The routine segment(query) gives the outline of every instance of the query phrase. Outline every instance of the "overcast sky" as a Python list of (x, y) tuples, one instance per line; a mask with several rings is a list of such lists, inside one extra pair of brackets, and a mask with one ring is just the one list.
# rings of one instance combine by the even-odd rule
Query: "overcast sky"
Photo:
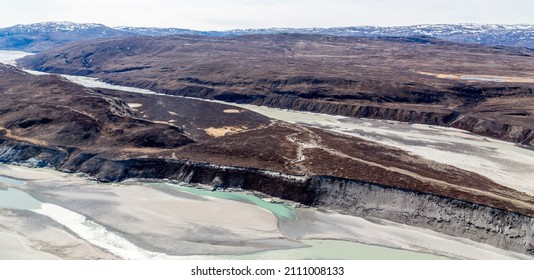
[(0, 27), (47, 21), (66, 21), (100, 23), (110, 26), (140, 26), (175, 27), (202, 30), (222, 30), (238, 28), (295, 27), (325, 27), (366, 25), (391, 26), (427, 23), (534, 23), (534, 1), (530, 0), (358, 0), (331, 0), (327, 1), (309, 0), (228, 0), (220, 1), (208, 0), (36, 0), (0, 0)]

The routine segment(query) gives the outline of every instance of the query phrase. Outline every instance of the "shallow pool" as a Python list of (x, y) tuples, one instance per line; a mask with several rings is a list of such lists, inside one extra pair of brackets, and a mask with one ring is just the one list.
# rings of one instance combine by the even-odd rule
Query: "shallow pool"
[(238, 192), (218, 191), (212, 191), (174, 184), (166, 183), (144, 183), (144, 185), (155, 187), (160, 187), (174, 189), (187, 192), (198, 195), (239, 201), (251, 203), (256, 205), (271, 212), (278, 218), (285, 218), (294, 219), (298, 217), (294, 210), (290, 207), (286, 205), (279, 203), (274, 203), (265, 201), (260, 198), (253, 195)]
[(41, 208), (41, 202), (37, 200), (28, 194), (22, 191), (17, 189), (10, 188), (6, 190), (0, 190), (0, 208), (14, 209), (19, 210), (35, 210)]

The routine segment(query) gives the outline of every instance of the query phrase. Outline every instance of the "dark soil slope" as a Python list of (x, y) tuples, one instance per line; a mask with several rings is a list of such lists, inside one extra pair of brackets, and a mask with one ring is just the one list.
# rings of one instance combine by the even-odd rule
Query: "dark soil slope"
[(101, 95), (91, 90), (71, 83), (57, 76), (51, 75), (36, 76), (20, 71), (13, 67), (0, 64), (0, 92), (2, 99), (0, 106), (0, 133), (9, 138), (46, 146), (65, 146), (75, 148), (92, 149), (97, 150), (115, 147), (119, 148), (176, 148), (194, 142), (191, 138), (185, 135), (182, 129), (173, 125), (157, 123), (134, 117), (131, 108), (120, 99)]
[(186, 36), (164, 37), (134, 37), (96, 40), (91, 43), (73, 44), (50, 50), (20, 61), (23, 66), (49, 72), (96, 76), (113, 83), (150, 89), (169, 94), (213, 99), (351, 116), (385, 119), (460, 127), (485, 135), (524, 144), (534, 144), (534, 95), (534, 52), (525, 49), (459, 44), (428, 38), (384, 38), (380, 39), (310, 35), (283, 34), (228, 37), (198, 37)]

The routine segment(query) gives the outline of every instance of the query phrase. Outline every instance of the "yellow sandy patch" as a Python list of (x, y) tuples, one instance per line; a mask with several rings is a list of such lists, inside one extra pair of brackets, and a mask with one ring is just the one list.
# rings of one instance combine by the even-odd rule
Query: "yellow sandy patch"
[(418, 71), (419, 74), (428, 75), (443, 79), (467, 80), (477, 81), (498, 82), (504, 82), (527, 83), (534, 83), (534, 77), (522, 77), (500, 76), (491, 75), (471, 74), (448, 74), (440, 73), (422, 72)]
[(227, 109), (222, 112), (227, 113), (233, 114), (237, 113), (241, 113), (242, 111), (243, 110), (233, 109)]
[(0, 131), (4, 131), (6, 132), (5, 136), (8, 138), (13, 139), (18, 141), (27, 142), (35, 145), (42, 146), (47, 146), (48, 144), (46, 141), (38, 139), (33, 138), (29, 138), (15, 135), (13, 135), (11, 131), (2, 127), (0, 127)]
[(212, 127), (204, 129), (205, 132), (209, 135), (213, 137), (221, 137), (229, 133), (236, 133), (244, 130), (248, 128), (247, 127), (223, 126), (225, 127), (217, 128)]

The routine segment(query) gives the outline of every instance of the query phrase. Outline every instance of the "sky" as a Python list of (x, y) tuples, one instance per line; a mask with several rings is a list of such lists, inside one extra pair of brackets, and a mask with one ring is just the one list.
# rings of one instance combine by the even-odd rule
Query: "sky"
[(392, 26), (422, 24), (453, 23), (488, 23), (511, 24), (521, 23), (534, 24), (534, 1), (530, 0), (357, 0), (330, 0), (326, 1), (310, 0), (226, 0), (222, 1), (210, 0), (38, 0), (0, 0), (0, 27), (48, 21), (69, 21), (81, 23), (100, 23), (111, 26), (175, 27), (202, 30), (222, 30), (246, 28), (293, 27), (335, 27), (368, 25), (381, 26)]

